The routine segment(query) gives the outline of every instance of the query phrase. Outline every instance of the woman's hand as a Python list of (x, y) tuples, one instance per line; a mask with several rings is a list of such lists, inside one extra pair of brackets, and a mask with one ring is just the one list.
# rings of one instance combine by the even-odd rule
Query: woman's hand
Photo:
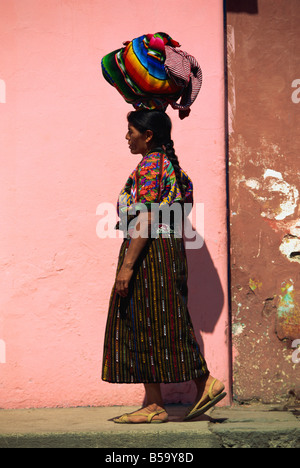
[(132, 277), (134, 271), (134, 267), (135, 263), (148, 242), (149, 231), (151, 227), (151, 213), (147, 211), (139, 214), (132, 236), (123, 264), (117, 276), (116, 281), (116, 292), (122, 297), (127, 297), (129, 289), (129, 284)]
[(133, 266), (133, 264), (125, 263), (124, 263), (121, 268), (117, 276), (116, 281), (116, 292), (122, 297), (126, 297), (128, 294), (129, 288), (129, 284), (134, 271)]

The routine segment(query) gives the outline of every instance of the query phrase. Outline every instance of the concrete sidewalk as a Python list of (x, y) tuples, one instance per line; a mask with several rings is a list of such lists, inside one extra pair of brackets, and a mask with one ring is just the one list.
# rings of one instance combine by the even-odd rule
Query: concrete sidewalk
[(183, 422), (183, 417), (187, 410), (185, 406), (167, 406), (171, 421), (165, 424), (119, 425), (109, 420), (124, 413), (135, 411), (137, 407), (99, 407), (77, 408), (36, 409), (24, 410), (0, 410), (0, 448), (115, 448), (159, 448), (176, 449), (183, 448), (187, 449), (196, 448), (300, 448), (300, 411), (291, 409), (286, 411), (272, 406), (253, 405), (255, 406), (238, 406), (214, 408), (210, 412), (196, 420), (188, 422)]

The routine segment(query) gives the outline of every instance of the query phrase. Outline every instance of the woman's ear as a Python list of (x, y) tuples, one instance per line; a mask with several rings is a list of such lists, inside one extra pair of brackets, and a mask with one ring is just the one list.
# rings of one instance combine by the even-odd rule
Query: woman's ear
[(153, 138), (153, 131), (149, 130), (146, 130), (146, 143), (150, 143)]

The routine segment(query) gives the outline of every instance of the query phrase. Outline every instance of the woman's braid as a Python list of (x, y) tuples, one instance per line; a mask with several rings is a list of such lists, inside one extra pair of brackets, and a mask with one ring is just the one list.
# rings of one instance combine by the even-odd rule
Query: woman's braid
[(178, 159), (177, 155), (175, 153), (173, 140), (168, 141), (164, 146), (166, 151), (166, 154), (169, 160), (172, 164), (174, 168), (177, 182), (183, 199), (184, 199), (185, 193), (185, 188), (182, 183), (181, 176), (181, 170)]

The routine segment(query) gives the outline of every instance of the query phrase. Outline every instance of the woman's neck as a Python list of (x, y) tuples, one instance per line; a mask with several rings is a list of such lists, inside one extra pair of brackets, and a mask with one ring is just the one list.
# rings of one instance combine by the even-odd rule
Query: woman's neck
[(162, 147), (160, 146), (156, 146), (152, 148), (147, 151), (143, 156), (144, 157), (150, 154), (158, 152), (160, 153), (164, 152)]

